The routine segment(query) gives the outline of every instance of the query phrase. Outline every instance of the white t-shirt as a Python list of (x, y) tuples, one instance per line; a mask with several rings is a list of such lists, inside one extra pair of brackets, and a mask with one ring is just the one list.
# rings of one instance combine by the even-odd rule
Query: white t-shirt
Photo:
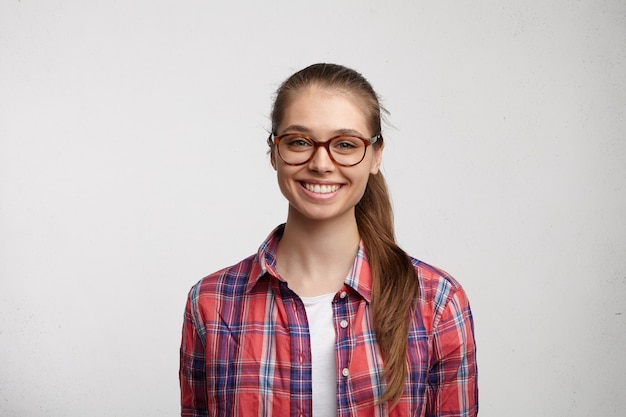
[(312, 404), (314, 417), (331, 417), (336, 416), (337, 407), (336, 392), (336, 370), (335, 347), (336, 337), (334, 328), (332, 303), (335, 293), (313, 297), (301, 297), (305, 307), (310, 333), (312, 364)]

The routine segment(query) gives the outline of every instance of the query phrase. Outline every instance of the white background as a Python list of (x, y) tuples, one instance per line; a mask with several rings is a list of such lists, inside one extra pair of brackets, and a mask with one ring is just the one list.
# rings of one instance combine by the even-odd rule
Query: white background
[(183, 308), (187, 291), (198, 279), (253, 253), (272, 228), (285, 219), (286, 203), (279, 192), (265, 150), (273, 91), (292, 72), (317, 61), (337, 62), (360, 70), (372, 83), (390, 112), (383, 168), (391, 187), (399, 242), (410, 254), (447, 270), (465, 286), (473, 306), (479, 357), (480, 414), (484, 417), (573, 416), (623, 416), (626, 400), (626, 2), (617, 0), (543, 1), (198, 1), (57, 1), (1, 0), (0, 9), (0, 416), (171, 416), (179, 413), (177, 368)]

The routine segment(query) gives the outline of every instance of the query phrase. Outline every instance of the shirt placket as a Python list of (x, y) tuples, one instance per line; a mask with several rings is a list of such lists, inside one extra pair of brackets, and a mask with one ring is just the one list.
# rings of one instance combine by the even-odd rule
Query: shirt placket
[(336, 372), (337, 384), (337, 417), (346, 416), (350, 416), (353, 405), (351, 400), (352, 394), (350, 379), (350, 368), (351, 354), (355, 346), (353, 337), (352, 320), (353, 316), (348, 293), (346, 286), (338, 293), (338, 295), (333, 302), (333, 314), (336, 337), (336, 348), (335, 346), (337, 368)]

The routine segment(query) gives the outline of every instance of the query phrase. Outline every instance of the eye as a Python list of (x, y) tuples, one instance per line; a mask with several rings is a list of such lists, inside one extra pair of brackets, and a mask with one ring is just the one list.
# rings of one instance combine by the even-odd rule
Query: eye
[(288, 146), (290, 150), (303, 150), (313, 146), (311, 140), (307, 138), (294, 135), (294, 136), (285, 136), (281, 142), (285, 144), (284, 145)]
[(356, 147), (354, 144), (354, 143), (344, 141), (337, 144), (336, 146), (343, 149), (351, 149)]
[(358, 138), (352, 137), (340, 137), (333, 140), (332, 146), (335, 151), (343, 153), (347, 153), (352, 152), (361, 148), (364, 146), (362, 141)]

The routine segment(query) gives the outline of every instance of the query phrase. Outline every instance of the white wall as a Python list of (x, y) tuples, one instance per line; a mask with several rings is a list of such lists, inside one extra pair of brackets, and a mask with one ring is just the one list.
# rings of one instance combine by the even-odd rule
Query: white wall
[(0, 5), (0, 416), (168, 416), (178, 414), (178, 346), (186, 292), (198, 279), (253, 252), (272, 227), (283, 220), (287, 209), (267, 160), (265, 141), (272, 95), (278, 84), (295, 70), (318, 61), (338, 62), (358, 69), (370, 79), (391, 112), (384, 166), (393, 195), (399, 240), (411, 254), (450, 271), (466, 287), (473, 305), (479, 354), (481, 417), (622, 416), (626, 407), (626, 167), (626, 3), (619, 0), (542, 1), (266, 1), (262, 2), (170, 1), (54, 1), (4, 0)]

